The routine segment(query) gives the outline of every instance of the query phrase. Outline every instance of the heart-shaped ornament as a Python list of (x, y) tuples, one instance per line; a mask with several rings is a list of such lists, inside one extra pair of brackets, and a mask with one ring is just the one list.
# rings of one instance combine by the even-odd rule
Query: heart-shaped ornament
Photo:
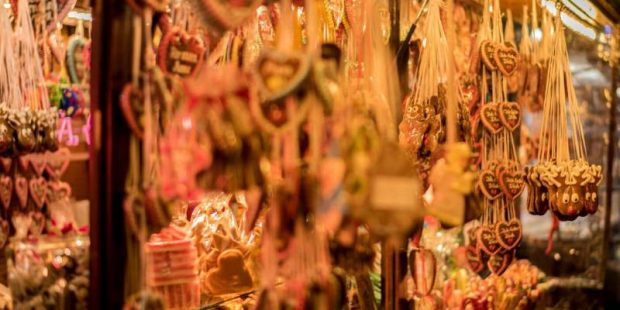
[(6, 211), (10, 207), (13, 189), (13, 182), (12, 180), (9, 176), (3, 175), (1, 176), (0, 177), (0, 202)]
[(498, 179), (495, 173), (490, 170), (484, 169), (480, 172), (478, 182), (478, 186), (481, 192), (490, 200), (494, 200), (501, 196), (502, 192)]
[(56, 179), (60, 179), (67, 169), (70, 163), (70, 150), (67, 148), (61, 148), (57, 151), (52, 153), (47, 152), (47, 159), (46, 170), (51, 177)]
[(422, 295), (427, 295), (432, 291), (435, 282), (437, 265), (436, 263), (436, 259), (432, 251), (422, 248), (415, 248), (410, 251), (410, 267), (412, 271), (412, 274), (415, 285), (416, 292)]
[(30, 164), (35, 173), (39, 176), (43, 176), (42, 175), (45, 170), (47, 164), (46, 159), (44, 155), (39, 153), (29, 154), (30, 160)]
[(514, 171), (510, 169), (505, 169), (498, 174), (499, 184), (502, 191), (506, 196), (509, 200), (513, 200), (521, 194), (524, 188), (525, 184), (524, 173), (521, 171)]
[(487, 266), (492, 273), (496, 275), (500, 275), (504, 273), (509, 266), (512, 261), (512, 255), (515, 255), (511, 252), (508, 253), (492, 255), (487, 262)]
[(481, 121), (486, 129), (492, 134), (496, 134), (501, 131), (503, 126), (500, 117), (497, 103), (489, 103), (482, 106), (480, 116)]
[(306, 56), (302, 54), (287, 53), (275, 50), (265, 50), (256, 61), (255, 73), (256, 81), (264, 101), (276, 101), (281, 99), (290, 94), (302, 86), (303, 82), (309, 75), (310, 63), (310, 59)]
[(515, 102), (500, 102), (498, 108), (499, 115), (501, 122), (505, 127), (511, 131), (513, 131), (518, 128), (521, 122), (521, 115), (520, 106)]
[(508, 250), (511, 250), (518, 246), (522, 238), (522, 225), (518, 219), (513, 219), (508, 222), (503, 221), (496, 224), (496, 233), (497, 239), (501, 246)]
[(34, 212), (32, 211), (28, 214), (31, 219), (31, 224), (29, 228), (29, 232), (34, 236), (40, 236), (43, 232), (44, 229), (46, 225), (46, 219), (43, 213), (39, 212)]
[(505, 42), (504, 45), (498, 44), (495, 48), (493, 57), (494, 59), (494, 63), (499, 71), (505, 76), (512, 76), (516, 71), (518, 66), (518, 62), (519, 54), (516, 48), (513, 44), (509, 42)]
[(491, 70), (496, 70), (498, 67), (496, 63), (495, 57), (496, 51), (496, 45), (493, 41), (487, 40), (485, 40), (481, 42), (480, 47), (480, 55), (486, 67)]
[(468, 264), (470, 268), (474, 273), (478, 273), (483, 270), (484, 266), (484, 265), (480, 257), (479, 252), (476, 248), (472, 246), (468, 246), (466, 250), (466, 256)]
[(57, 181), (51, 181), (47, 182), (48, 187), (47, 194), (47, 198), (46, 198), (48, 202), (54, 202), (66, 198), (70, 197), (72, 191), (70, 186), (67, 182)]
[(55, 19), (46, 19), (47, 23), (47, 28), (48, 32), (52, 32), (60, 22), (61, 25), (63, 21), (67, 16), (71, 10), (75, 7), (77, 0), (47, 0), (46, 5), (46, 16), (52, 17), (53, 15), (52, 13), (54, 9), (52, 6), (55, 5), (56, 17)]
[(9, 238), (9, 225), (8, 221), (4, 219), (0, 219), (0, 248), (4, 248), (5, 244), (6, 245)]
[(488, 254), (491, 255), (498, 253), (501, 248), (500, 244), (498, 242), (496, 237), (495, 230), (491, 227), (483, 225), (479, 230), (477, 239), (478, 241), (478, 248)]
[(32, 199), (38, 208), (41, 209), (46, 201), (47, 191), (47, 181), (42, 176), (37, 178), (32, 178), (29, 182), (29, 192)]
[(236, 28), (256, 14), (256, 8), (263, 2), (259, 0), (242, 0), (232, 1), (210, 0), (192, 0), (191, 2), (196, 10), (197, 15), (200, 16), (204, 23), (208, 26), (209, 30), (214, 32), (217, 34), (221, 34), (227, 30)]
[(158, 48), (158, 56), (157, 61), (159, 66), (164, 72), (178, 75), (184, 77), (191, 76), (195, 74), (203, 61), (206, 48), (203, 40), (196, 35), (189, 35), (175, 26), (163, 36)]
[(29, 168), (30, 156), (31, 155), (21, 155), (23, 156), (18, 156), (18, 163), (21, 170), (21, 171), (26, 172), (27, 172)]
[(15, 178), (14, 182), (15, 192), (16, 194), (21, 208), (25, 208), (27, 204), (28, 198), (28, 182), (26, 178), (22, 176), (17, 175)]
[(8, 157), (0, 157), (0, 163), (2, 166), (4, 172), (9, 173), (10, 173), (12, 162), (12, 158)]
[(143, 100), (143, 94), (134, 84), (129, 83), (124, 86), (121, 95), (120, 100), (121, 110), (126, 121), (133, 133), (138, 139), (142, 139), (144, 134), (143, 127), (139, 120), (142, 118), (143, 108), (142, 104)]

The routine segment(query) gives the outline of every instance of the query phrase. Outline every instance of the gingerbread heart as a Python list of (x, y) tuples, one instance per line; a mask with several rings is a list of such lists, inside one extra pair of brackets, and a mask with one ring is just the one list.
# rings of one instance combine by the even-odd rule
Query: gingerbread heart
[(53, 153), (47, 153), (47, 159), (46, 170), (51, 177), (57, 179), (61, 178), (67, 169), (70, 163), (70, 150), (67, 148), (60, 148), (59, 150)]
[(307, 56), (300, 54), (287, 53), (275, 50), (265, 50), (256, 62), (255, 72), (256, 82), (261, 92), (264, 101), (276, 101), (281, 99), (290, 94), (302, 86), (304, 80), (308, 77), (310, 68), (310, 60)]
[(498, 44), (495, 46), (494, 55), (493, 53), (494, 63), (498, 70), (505, 76), (512, 76), (516, 71), (518, 66), (518, 62), (519, 54), (516, 48), (513, 44), (509, 42), (505, 42), (504, 45)]
[(31, 219), (31, 223), (29, 229), (30, 234), (34, 236), (38, 236), (42, 234), (44, 229), (46, 225), (46, 219), (43, 213), (39, 212), (34, 212), (32, 211), (28, 214)]
[(504, 273), (509, 266), (512, 261), (512, 258), (514, 254), (513, 252), (508, 252), (508, 253), (492, 255), (487, 262), (487, 266), (492, 273), (496, 275), (500, 275)]
[(8, 221), (4, 219), (0, 219), (0, 248), (4, 248), (5, 244), (6, 245), (9, 238), (9, 225)]
[(66, 198), (70, 197), (72, 191), (70, 186), (68, 183), (60, 181), (49, 181), (47, 183), (48, 187), (46, 200), (49, 202), (54, 202)]
[(493, 41), (487, 40), (485, 40), (481, 42), (480, 47), (480, 55), (483, 62), (488, 69), (492, 70), (496, 70), (498, 67), (496, 63), (495, 57), (496, 51), (496, 45)]
[(498, 176), (499, 184), (503, 193), (506, 195), (507, 199), (512, 200), (516, 199), (522, 192), (525, 184), (524, 173), (520, 171), (513, 171), (509, 169), (504, 169), (506, 170), (501, 171)]
[(13, 182), (11, 178), (9, 176), (3, 175), (4, 176), (0, 176), (0, 202), (6, 211), (9, 207), (10, 207), (13, 189)]
[(47, 190), (47, 181), (42, 176), (37, 178), (32, 178), (29, 182), (29, 192), (32, 199), (36, 206), (40, 209), (42, 208), (46, 200)]
[(194, 75), (203, 62), (205, 52), (206, 48), (204, 43), (201, 38), (196, 35), (191, 36), (180, 29), (176, 27), (166, 33), (159, 44), (157, 61), (159, 66), (164, 72), (178, 75), (184, 77)]
[(232, 1), (210, 0), (192, 0), (196, 13), (208, 27), (212, 31), (218, 34), (220, 34), (227, 30), (236, 28), (256, 14), (256, 8), (263, 2), (259, 0), (244, 0)]
[(481, 191), (485, 196), (488, 200), (494, 200), (500, 197), (502, 193), (502, 190), (495, 172), (485, 169), (480, 172), (478, 182), (478, 186)]
[(207, 273), (202, 275), (205, 288), (210, 294), (217, 295), (249, 291), (253, 286), (253, 281), (250, 273), (245, 263), (243, 253), (236, 249), (229, 249), (224, 251), (218, 256), (217, 263), (217, 267), (210, 269)]
[(42, 175), (45, 170), (47, 164), (45, 156), (42, 154), (36, 153), (34, 154), (30, 154), (29, 157), (29, 161), (31, 166), (34, 171), (38, 176), (42, 176)]
[(437, 262), (433, 252), (427, 249), (421, 248), (415, 248), (410, 251), (410, 268), (415, 285), (416, 293), (423, 295), (428, 295), (433, 289), (436, 277)]
[(477, 237), (479, 249), (490, 255), (493, 255), (499, 252), (502, 246), (498, 243), (495, 231), (492, 227), (486, 226), (481, 226), (478, 232), (478, 237)]
[(501, 246), (508, 250), (514, 249), (520, 242), (522, 238), (522, 225), (518, 219), (513, 219), (508, 222), (503, 221), (496, 224), (496, 232), (497, 240)]
[(143, 110), (142, 104), (143, 100), (143, 95), (142, 91), (138, 89), (134, 84), (129, 83), (124, 86), (121, 94), (120, 101), (121, 110), (125, 120), (135, 136), (140, 139), (142, 139), (144, 134), (143, 127), (139, 121), (141, 117)]
[(512, 131), (519, 127), (521, 120), (521, 115), (520, 106), (515, 102), (500, 102), (498, 108), (499, 116), (500, 120), (504, 127)]
[(468, 246), (466, 250), (466, 256), (468, 264), (470, 268), (473, 272), (477, 273), (481, 272), (484, 268), (484, 265), (480, 257), (479, 252), (476, 248), (472, 246)]
[(491, 134), (495, 134), (501, 131), (503, 126), (500, 117), (497, 103), (488, 103), (481, 107), (480, 119), (484, 126)]
[(0, 157), (0, 163), (2, 166), (4, 172), (9, 173), (10, 173), (12, 162), (12, 158), (8, 157)]
[[(47, 30), (50, 32), (57, 28), (58, 23), (62, 24), (63, 21), (67, 16), (71, 10), (75, 7), (77, 0), (52, 0), (53, 3), (56, 4), (56, 17), (54, 20), (48, 21)], [(54, 16), (51, 13), (50, 16)]]
[(27, 172), (29, 168), (30, 156), (28, 155), (18, 156), (18, 162), (19, 166), (23, 172)]
[(28, 182), (26, 178), (22, 176), (15, 176), (14, 185), (16, 194), (21, 208), (25, 208), (27, 204), (28, 198)]

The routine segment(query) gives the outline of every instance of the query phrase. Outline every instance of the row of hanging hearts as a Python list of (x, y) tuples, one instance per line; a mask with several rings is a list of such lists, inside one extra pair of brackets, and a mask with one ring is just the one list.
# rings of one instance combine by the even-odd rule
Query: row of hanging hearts
[[(43, 213), (39, 211), (31, 211), (27, 213), (16, 213), (10, 218), (17, 235), (21, 237), (25, 237), (29, 234), (34, 236), (38, 236), (42, 234), (46, 225), (46, 219)], [(5, 219), (0, 218), (0, 248), (3, 248), (6, 244), (9, 238), (10, 232), (9, 222)]]
[(479, 273), (484, 270), (485, 266), (494, 274), (501, 275), (510, 265), (514, 258), (516, 249), (522, 238), (522, 225), (518, 219), (513, 219), (509, 221), (503, 221), (489, 225), (480, 225), (472, 229), (468, 232), (469, 238), (469, 243), (466, 254), (469, 265), (473, 272)]
[(56, 201), (70, 196), (71, 192), (71, 188), (68, 183), (56, 180), (52, 181), (48, 181), (43, 177), (37, 177), (27, 178), (20, 175), (16, 175), (12, 177), (7, 175), (0, 175), (0, 202), (6, 211), (12, 206), (18, 205), (20, 210), (25, 210), (28, 206), (28, 202), (32, 201), (39, 211), (48, 202)]
[(514, 130), (518, 128), (521, 123), (521, 110), (519, 104), (515, 102), (492, 102), (482, 106), (478, 116), (485, 129), (491, 134), (498, 134), (504, 129), (509, 131), (507, 132), (514, 132)]
[(5, 174), (13, 174), (15, 170), (12, 170), (14, 166), (19, 167), (19, 171), (24, 174), (30, 174), (31, 171), (37, 176), (42, 177), (46, 171), (49, 177), (53, 179), (60, 179), (66, 171), (70, 163), (70, 152), (68, 148), (60, 148), (57, 152), (36, 153), (15, 157), (0, 157), (0, 166)]

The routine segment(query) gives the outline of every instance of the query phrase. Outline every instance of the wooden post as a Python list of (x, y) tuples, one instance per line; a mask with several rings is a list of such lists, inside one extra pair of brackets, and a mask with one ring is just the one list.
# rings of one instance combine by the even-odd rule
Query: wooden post
[(125, 82), (130, 80), (132, 33), (131, 13), (124, 0), (93, 0), (93, 13), (91, 91), (91, 106), (93, 125), (91, 136), (89, 176), (90, 200), (90, 276), (89, 309), (121, 309), (124, 302), (124, 281), (126, 256), (124, 227), (125, 223), (122, 207), (125, 180), (128, 162), (128, 140), (130, 132), (123, 119), (118, 102), (121, 89)]
[[(600, 268), (599, 283), (604, 284), (607, 267), (608, 254), (610, 243), (610, 222), (613, 204), (612, 205), (613, 190), (613, 168), (615, 157), (615, 150), (617, 146), (616, 141), (616, 132), (617, 122), (616, 118), (617, 114), (617, 95), (616, 91), (618, 87), (618, 61), (615, 56), (612, 55), (611, 63), (612, 67), (611, 73), (612, 77), (610, 90), (611, 98), (609, 117), (608, 138), (609, 143), (608, 146), (606, 170), (605, 178), (606, 190), (604, 227), (603, 248), (602, 263), (601, 261)], [(612, 54), (619, 53), (620, 51), (612, 51)], [(618, 40), (620, 36), (614, 34)]]

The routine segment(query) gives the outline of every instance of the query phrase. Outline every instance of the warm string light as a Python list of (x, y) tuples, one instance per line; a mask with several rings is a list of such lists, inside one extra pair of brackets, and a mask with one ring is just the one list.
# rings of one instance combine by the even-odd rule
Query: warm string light
[[(594, 28), (585, 24), (569, 14), (561, 11), (560, 17), (564, 25), (573, 31), (591, 40), (595, 40), (597, 37), (597, 33)], [(587, 19), (589, 18), (594, 19), (597, 14), (594, 8), (588, 1), (582, 0), (572, 0), (584, 11), (589, 14), (586, 16), (569, 1), (565, 0), (561, 2), (576, 15), (583, 19)], [(556, 16), (558, 12), (556, 5), (556, 1), (546, 0), (542, 0), (541, 4), (551, 15)], [(536, 35), (533, 36), (536, 40)]]

